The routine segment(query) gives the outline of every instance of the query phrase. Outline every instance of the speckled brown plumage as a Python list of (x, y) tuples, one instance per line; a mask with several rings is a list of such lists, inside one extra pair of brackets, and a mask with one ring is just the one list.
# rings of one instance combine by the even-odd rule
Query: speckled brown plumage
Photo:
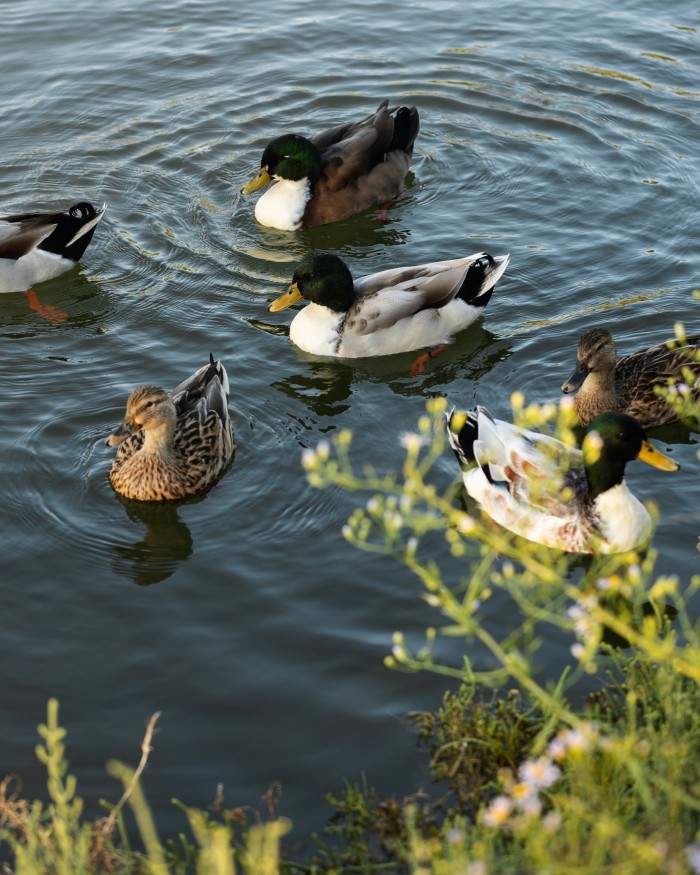
[(120, 444), (109, 474), (110, 482), (116, 491), (128, 498), (144, 501), (176, 500), (206, 491), (221, 475), (232, 457), (234, 446), (232, 427), (227, 406), (229, 386), (225, 369), (221, 363), (211, 358), (210, 362), (177, 387), (171, 395), (156, 386), (140, 386), (128, 398), (125, 418), (119, 429), (106, 440), (108, 445)]
[(700, 363), (692, 357), (700, 347), (700, 335), (690, 336), (684, 346), (675, 346), (672, 350), (665, 344), (649, 348), (617, 359), (615, 343), (606, 329), (594, 328), (582, 334), (577, 348), (575, 369), (570, 378), (561, 387), (566, 394), (578, 390), (574, 398), (574, 406), (580, 425), (585, 426), (598, 414), (609, 411), (626, 413), (634, 417), (645, 429), (666, 424), (677, 420), (676, 410), (654, 392), (655, 387), (666, 387), (670, 378), (679, 383), (684, 382), (683, 369), (688, 367), (694, 376), (689, 387), (693, 397), (700, 403)]

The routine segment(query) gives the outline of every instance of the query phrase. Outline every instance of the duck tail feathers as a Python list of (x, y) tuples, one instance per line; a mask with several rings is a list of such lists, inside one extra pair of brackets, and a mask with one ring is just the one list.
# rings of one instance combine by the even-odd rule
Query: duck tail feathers
[(474, 446), (479, 436), (479, 428), (478, 421), (479, 409), (476, 413), (470, 412), (458, 412), (454, 407), (446, 413), (446, 423), (449, 442), (463, 470), (469, 467), (476, 461)]
[(420, 129), (420, 124), (418, 110), (414, 107), (400, 106), (396, 111), (394, 117), (394, 129), (392, 139), (387, 151), (400, 150), (412, 156), (414, 144)]
[(473, 307), (485, 308), (489, 301), (496, 284), (505, 271), (510, 259), (510, 255), (499, 256), (495, 257), (484, 252), (475, 258), (466, 273), (457, 296)]

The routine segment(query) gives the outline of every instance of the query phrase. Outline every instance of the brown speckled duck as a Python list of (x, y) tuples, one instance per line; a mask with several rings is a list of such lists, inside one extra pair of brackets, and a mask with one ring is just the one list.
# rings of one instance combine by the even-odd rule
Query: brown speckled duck
[(700, 403), (700, 363), (693, 356), (700, 347), (700, 335), (687, 337), (684, 346), (670, 341), (671, 348), (665, 344), (649, 348), (617, 359), (615, 344), (609, 330), (594, 328), (582, 334), (578, 344), (574, 371), (561, 388), (564, 393), (576, 392), (574, 406), (580, 425), (586, 426), (600, 413), (610, 411), (627, 413), (635, 418), (644, 429), (673, 422), (678, 418), (675, 409), (654, 392), (655, 387), (666, 387), (670, 379), (684, 383), (683, 368), (691, 368), (694, 378), (688, 389)]
[(170, 394), (155, 386), (140, 386), (132, 392), (127, 402), (125, 417), (119, 429), (105, 440), (108, 446), (120, 445), (108, 476), (113, 488), (127, 498), (145, 501), (177, 500), (204, 492), (218, 480), (232, 457), (235, 444), (228, 409), (229, 384), (224, 366), (210, 355), (210, 362), (182, 383)]
[(283, 230), (294, 230), (336, 222), (393, 199), (402, 192), (404, 179), (409, 168), (415, 140), (419, 130), (419, 118), (416, 108), (403, 106), (390, 109), (385, 99), (375, 113), (359, 121), (340, 125), (309, 138), (293, 133), (280, 136), (270, 142), (263, 152), (259, 173), (240, 190), (245, 195), (258, 190), (274, 180), (275, 184), (262, 195), (256, 204), (255, 217), (262, 225)]

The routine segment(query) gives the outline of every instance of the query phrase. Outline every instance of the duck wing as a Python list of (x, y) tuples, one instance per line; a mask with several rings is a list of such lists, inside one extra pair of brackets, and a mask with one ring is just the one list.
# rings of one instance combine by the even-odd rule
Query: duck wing
[(692, 355), (700, 346), (700, 334), (687, 337), (687, 343), (670, 349), (667, 345), (663, 344), (622, 357), (617, 363), (615, 371), (615, 385), (625, 411), (639, 420), (642, 425), (647, 427), (661, 425), (677, 419), (675, 411), (664, 399), (655, 393), (655, 387), (667, 388), (669, 380), (684, 382), (683, 373), (684, 368), (690, 368), (694, 379), (690, 386), (691, 391), (696, 400), (700, 401), (700, 363)]
[(29, 253), (43, 242), (57, 227), (61, 214), (18, 214), (0, 217), (0, 258), (16, 260)]
[(485, 306), (496, 283), (507, 267), (509, 256), (495, 258), (485, 253), (477, 253), (469, 257), (387, 270), (358, 279), (354, 284), (356, 300), (348, 310), (344, 330), (366, 335), (392, 327), (402, 319), (410, 318), (421, 311), (442, 308), (458, 297), (475, 307)]
[(409, 167), (415, 139), (419, 129), (419, 119), (416, 107), (389, 107), (386, 100), (381, 103), (376, 112), (357, 122), (339, 125), (322, 133), (311, 139), (321, 152), (322, 164), (321, 175), (314, 185), (314, 195), (308, 206), (304, 222), (308, 226), (335, 221), (393, 199), (401, 192), (404, 179)]
[(175, 388), (171, 394), (176, 407), (179, 419), (195, 413), (198, 420), (203, 421), (210, 412), (214, 412), (225, 426), (229, 419), (228, 408), (228, 400), (230, 389), (227, 373), (220, 360), (215, 360), (210, 353), (210, 361)]

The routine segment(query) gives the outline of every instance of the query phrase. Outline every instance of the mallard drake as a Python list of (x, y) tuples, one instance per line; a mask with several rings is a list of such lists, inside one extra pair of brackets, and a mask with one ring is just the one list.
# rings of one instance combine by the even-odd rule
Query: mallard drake
[(635, 417), (643, 428), (659, 426), (677, 420), (676, 410), (655, 392), (655, 387), (667, 387), (670, 379), (683, 384), (683, 368), (689, 367), (694, 375), (694, 385), (688, 387), (700, 404), (700, 362), (694, 359), (692, 354), (700, 348), (700, 335), (688, 337), (684, 345), (671, 348), (664, 343), (617, 359), (615, 343), (609, 331), (601, 328), (595, 328), (581, 334), (577, 349), (575, 369), (561, 388), (566, 394), (578, 391), (574, 398), (574, 408), (581, 425), (585, 426), (598, 414), (607, 411), (625, 412)]
[(170, 394), (155, 386), (142, 386), (135, 389), (127, 401), (125, 417), (120, 427), (105, 440), (108, 446), (120, 445), (108, 476), (115, 490), (127, 498), (145, 501), (176, 500), (204, 492), (220, 477), (231, 458), (234, 448), (233, 432), (228, 410), (229, 381), (223, 364), (210, 355), (210, 361), (182, 383)]
[(274, 301), (268, 309), (273, 312), (286, 308), (303, 297), (312, 302), (296, 315), (291, 324), (290, 338), (298, 347), (313, 354), (351, 358), (374, 356), (408, 351), (438, 343), (464, 328), (480, 316), (489, 300), (495, 285), (508, 265), (509, 255), (494, 257), (485, 253), (478, 253), (465, 258), (391, 269), (369, 275), (354, 281), (345, 263), (335, 254), (315, 253), (306, 257), (296, 268), (289, 291)]
[(412, 157), (414, 142), (419, 130), (419, 118), (416, 108), (403, 106), (390, 109), (385, 99), (376, 112), (357, 122), (338, 125), (309, 139), (298, 134), (284, 134), (271, 141), (264, 150), (259, 173), (240, 190), (245, 196), (276, 180), (275, 184), (257, 201), (254, 217), (263, 225), (283, 230), (296, 230), (336, 222), (393, 199), (399, 195)]
[(82, 256), (91, 240), (96, 226), (104, 214), (106, 205), (98, 209), (88, 202), (80, 202), (62, 212), (17, 214), (0, 217), (0, 292), (10, 292), (25, 291), (34, 284), (57, 276), (74, 266)]
[(481, 406), (472, 414), (448, 414), (448, 438), (462, 468), (465, 488), (492, 519), (507, 529), (527, 539), (564, 551), (587, 553), (616, 553), (633, 549), (647, 542), (651, 534), (651, 518), (646, 508), (629, 490), (624, 480), (625, 466), (631, 460), (640, 459), (662, 470), (675, 471), (680, 467), (647, 442), (642, 427), (629, 415), (617, 413), (605, 413), (595, 418), (588, 428), (581, 449), (572, 448), (552, 437), (521, 429), (510, 423), (495, 419)]

